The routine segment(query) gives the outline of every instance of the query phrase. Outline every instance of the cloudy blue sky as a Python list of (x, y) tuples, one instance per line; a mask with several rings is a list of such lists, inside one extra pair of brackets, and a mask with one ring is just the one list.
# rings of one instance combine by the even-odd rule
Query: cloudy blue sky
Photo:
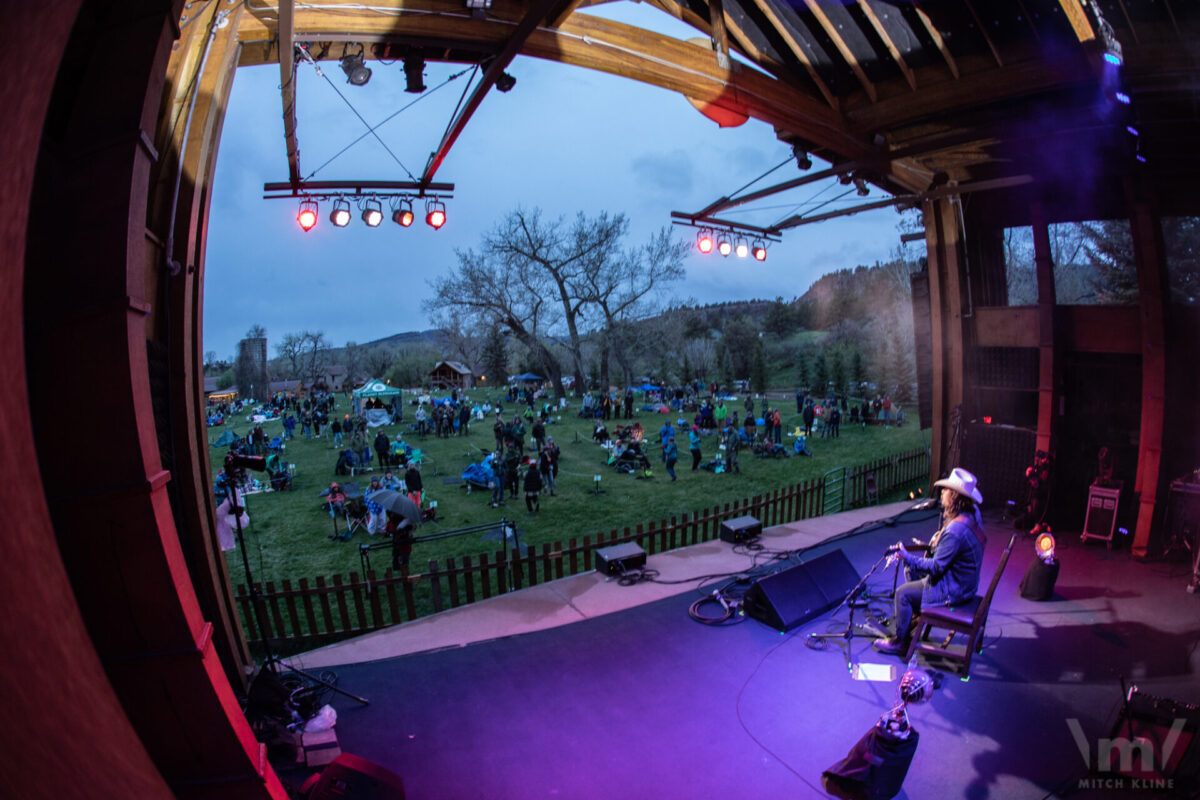
[[(263, 183), (288, 179), (276, 67), (246, 68), (236, 74), (219, 152), (207, 244), (203, 349), (228, 358), (251, 325), (264, 325), (272, 348), (283, 334), (304, 329), (323, 331), (335, 346), (431, 327), (420, 303), (432, 294), (428, 281), (456, 264), (455, 249), (471, 248), (509, 209), (539, 207), (550, 217), (623, 212), (631, 221), (626, 247), (644, 242), (652, 232), (671, 224), (670, 211), (694, 211), (739, 188), (791, 156), (769, 125), (753, 120), (737, 128), (720, 129), (694, 109), (680, 94), (579, 68), (519, 56), (508, 70), (518, 81), (510, 93), (489, 92), (434, 179), (456, 184), (446, 226), (436, 232), (419, 221), (405, 230), (388, 221), (369, 230), (357, 216), (348, 228), (336, 229), (328, 222), (329, 202), (322, 203), (317, 227), (305, 234), (296, 224), (297, 202), (262, 198)], [(467, 84), (470, 73), (441, 85), (465, 66), (429, 63), (422, 95), (405, 94), (402, 65), (372, 62), (373, 76), (365, 87), (350, 86), (335, 61), (323, 63), (324, 79), (308, 63), (299, 66), (297, 111), (301, 175), (312, 180), (405, 180), (422, 172)], [(770, 247), (767, 262), (693, 253), (686, 261), (687, 279), (675, 288), (676, 298), (704, 303), (756, 297), (797, 297), (825, 272), (886, 259), (899, 246), (897, 213), (885, 209), (791, 230)], [(832, 182), (811, 185), (723, 215), (763, 227), (846, 190)], [(647, 6), (619, 3), (602, 6), (605, 15), (687, 39), (696, 31)], [(367, 130), (329, 82), (373, 125), (410, 103), (417, 102), (377, 130), (400, 164), (370, 136), (327, 165), (322, 165)], [(752, 187), (759, 188), (800, 175), (793, 161)], [(695, 231), (675, 226), (676, 235), (691, 241)], [(826, 211), (859, 200), (852, 195)]]

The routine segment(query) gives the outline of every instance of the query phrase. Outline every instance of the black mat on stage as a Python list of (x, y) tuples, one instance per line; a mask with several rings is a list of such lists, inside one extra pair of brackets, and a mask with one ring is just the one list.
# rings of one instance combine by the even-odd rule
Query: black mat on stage
[[(822, 617), (783, 635), (753, 620), (721, 628), (695, 623), (686, 612), (697, 592), (549, 630), (336, 669), (341, 686), (371, 699), (369, 708), (338, 698), (338, 733), (342, 749), (387, 767), (403, 777), (409, 798), (520, 800), (527, 798), (821, 798), (820, 772), (840, 760), (895, 700), (895, 683), (856, 681), (847, 671), (841, 649), (817, 651), (804, 646), (807, 633), (844, 626), (847, 613)], [(967, 683), (950, 677), (931, 703), (910, 710), (922, 738), (899, 798), (1040, 798), (1058, 787), (1077, 787), (1086, 763), (1072, 730), (1081, 730), (1090, 742), (1109, 735), (1120, 697), (1119, 676), (1133, 676), (1147, 692), (1195, 702), (1200, 599), (1185, 593), (1181, 566), (1136, 564), (1125, 555), (1060, 541), (1062, 572), (1054, 600), (1044, 604), (1021, 599), (1016, 588), (1034, 553), (1029, 542), (1020, 543), (996, 593), (986, 649)], [(862, 575), (890, 543), (931, 533), (933, 522), (927, 513), (924, 521), (884, 528), (805, 553), (805, 561), (840, 546)], [(992, 521), (983, 575), (986, 584), (1011, 531)], [(865, 639), (854, 639), (850, 652), (855, 661), (903, 666), (899, 660), (876, 654)], [(872, 582), (878, 590), (891, 588), (890, 571)], [(1083, 789), (1072, 797), (1126, 796)]]

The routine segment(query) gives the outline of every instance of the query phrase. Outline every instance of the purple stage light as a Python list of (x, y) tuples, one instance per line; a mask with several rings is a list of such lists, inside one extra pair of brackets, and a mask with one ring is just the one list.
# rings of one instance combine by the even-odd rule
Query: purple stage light
[(1129, 95), (1123, 92), (1117, 91), (1114, 95), (1115, 99), (1119, 102), (1127, 105), (1131, 103), (1131, 99)]

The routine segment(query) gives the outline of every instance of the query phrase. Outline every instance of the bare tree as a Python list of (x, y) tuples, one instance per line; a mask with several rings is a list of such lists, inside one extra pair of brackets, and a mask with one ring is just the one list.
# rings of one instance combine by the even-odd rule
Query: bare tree
[(430, 282), (436, 296), (424, 303), (425, 310), (432, 311), (458, 306), (484, 324), (498, 324), (511, 331), (514, 337), (528, 348), (552, 382), (556, 397), (564, 397), (561, 363), (548, 346), (547, 328), (554, 322), (556, 307), (549, 298), (554, 298), (550, 277), (541, 266), (527, 259), (505, 257), (489, 250), (485, 241), (484, 251), (478, 253), (473, 250), (457, 251), (458, 265), (448, 273)]
[(667, 286), (683, 277), (683, 260), (690, 246), (673, 238), (668, 228), (663, 228), (651, 237), (647, 244), (614, 257), (595, 261), (590, 269), (583, 274), (585, 300), (599, 308), (604, 322), (601, 361), (601, 384), (609, 386), (608, 357), (611, 351), (624, 371), (624, 385), (631, 385), (633, 375), (628, 353), (632, 335), (629, 323), (657, 310), (653, 301)]
[(550, 222), (544, 221), (538, 209), (528, 211), (517, 209), (506, 216), (491, 234), (485, 237), (484, 249), (509, 262), (520, 262), (538, 266), (548, 275), (566, 333), (564, 345), (569, 352), (577, 386), (585, 385), (579, 323), (589, 299), (586, 288), (588, 275), (602, 270), (627, 230), (627, 221), (622, 213), (611, 217), (604, 212), (590, 219), (580, 212), (568, 230), (563, 218)]
[(434, 316), (433, 322), (438, 331), (441, 346), (445, 354), (469, 367), (474, 368), (480, 357), (486, 329), (481, 330), (478, 320), (465, 313), (458, 307), (441, 308)]
[(363, 355), (363, 365), (373, 377), (381, 377), (386, 374), (396, 360), (397, 354), (395, 350), (391, 345), (383, 344), (378, 344), (366, 349)]
[(354, 341), (347, 341), (342, 354), (342, 363), (346, 370), (343, 387), (347, 389), (347, 384), (356, 385), (364, 364), (365, 350)]
[(299, 333), (286, 333), (275, 346), (276, 353), (278, 357), (285, 360), (289, 368), (287, 376), (288, 379), (297, 379), (301, 376), (302, 368), (302, 358), (305, 343), (304, 336)]

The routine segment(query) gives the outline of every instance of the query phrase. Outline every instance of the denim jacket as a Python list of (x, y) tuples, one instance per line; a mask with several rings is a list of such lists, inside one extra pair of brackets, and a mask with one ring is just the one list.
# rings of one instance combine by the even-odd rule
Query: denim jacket
[(941, 606), (965, 603), (974, 597), (978, 589), (986, 539), (977, 510), (973, 516), (961, 515), (946, 525), (929, 556), (921, 557), (912, 553), (905, 553), (904, 562), (910, 568), (914, 579), (923, 576), (926, 584), (922, 594), (922, 606)]

